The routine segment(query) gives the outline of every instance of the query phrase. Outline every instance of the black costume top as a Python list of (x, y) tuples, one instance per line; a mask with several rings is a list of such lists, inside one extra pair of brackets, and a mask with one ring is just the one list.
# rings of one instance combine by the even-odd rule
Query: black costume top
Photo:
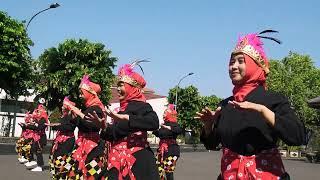
[(87, 108), (83, 111), (84, 116), (85, 115), (84, 119), (79, 118), (75, 119), (74, 123), (75, 123), (79, 130), (79, 132), (87, 133), (94, 132), (98, 132), (100, 131), (100, 127), (97, 126), (97, 123), (95, 123), (88, 119), (86, 119), (86, 115), (87, 117), (90, 112), (91, 115), (95, 111), (99, 118), (102, 118), (104, 116), (103, 113), (103, 112), (99, 106), (91, 106)]
[(45, 118), (41, 118), (38, 122), (37, 120), (37, 126), (35, 125), (26, 125), (26, 129), (29, 129), (35, 131), (36, 133), (40, 133), (41, 134), (40, 138), (40, 140), (39, 141), (41, 146), (43, 146), (47, 144), (47, 138), (45, 133), (43, 134), (42, 135), (41, 133), (45, 131), (46, 127), (45, 122), (46, 124), (46, 122)]
[[(170, 130), (166, 128), (162, 127), (158, 130), (154, 131), (153, 132), (154, 135), (160, 138), (160, 140), (167, 140), (171, 139), (176, 140), (177, 136), (182, 133), (182, 129), (180, 127), (177, 123), (169, 122), (165, 122), (164, 125), (172, 127), (171, 128), (171, 130)], [(180, 156), (180, 150), (179, 146), (175, 143), (176, 144), (170, 144), (168, 147), (168, 152), (165, 152), (165, 156), (169, 155)]]
[[(110, 142), (128, 142), (128, 149), (131, 144), (135, 144), (126, 138), (131, 134), (140, 131), (144, 132), (157, 130), (159, 126), (159, 122), (157, 114), (153, 110), (150, 104), (144, 102), (138, 101), (130, 101), (124, 111), (120, 111), (119, 114), (129, 114), (129, 120), (117, 121), (110, 125), (101, 133), (101, 137), (106, 140)], [(155, 160), (154, 155), (150, 147), (146, 147), (132, 154), (134, 156), (135, 160), (131, 170), (134, 175), (136, 179), (158, 180), (159, 176)], [(111, 168), (108, 175), (108, 179), (118, 179), (119, 174), (120, 172), (115, 168)], [(130, 179), (128, 174), (124, 179)], [(135, 139), (138, 140), (142, 139)]]
[(73, 122), (72, 124), (73, 119), (71, 114), (67, 114), (67, 115), (61, 118), (60, 117), (59, 123), (61, 124), (57, 126), (53, 126), (52, 129), (52, 130), (56, 130), (62, 132), (73, 132), (76, 126)]
[(129, 116), (129, 121), (117, 121), (110, 125), (101, 133), (101, 137), (111, 142), (119, 140), (129, 135), (130, 133), (140, 131), (152, 131), (158, 129), (159, 125), (158, 115), (154, 112), (150, 104), (144, 102), (138, 101), (130, 101), (127, 106), (127, 107), (124, 111), (120, 111), (119, 114), (128, 114)]
[[(59, 143), (57, 148), (54, 152), (53, 157), (54, 159), (58, 157), (59, 156), (67, 155), (72, 152), (74, 145), (75, 141), (75, 137), (73, 135), (76, 125), (73, 122), (72, 124), (73, 119), (72, 114), (67, 114), (67, 115), (61, 118), (60, 117), (59, 123), (61, 124), (57, 126), (53, 126), (52, 129), (55, 130), (60, 131), (60, 133), (65, 134), (71, 136), (67, 140), (61, 143)], [(54, 147), (54, 144), (53, 145)]]
[(275, 123), (274, 128), (270, 126), (259, 112), (237, 109), (228, 104), (228, 100), (233, 100), (233, 96), (221, 101), (220, 105), (222, 108), (220, 115), (214, 124), (213, 132), (206, 137), (203, 132), (201, 136), (201, 141), (203, 142), (207, 149), (214, 149), (221, 143), (223, 147), (227, 148), (241, 155), (251, 155), (256, 154), (264, 150), (276, 147), (276, 144), (279, 139), (283, 140), (287, 145), (300, 145), (304, 143), (305, 139), (305, 129), (303, 123), (298, 119), (286, 98), (279, 94), (265, 90), (261, 85), (247, 95), (244, 101), (265, 105), (268, 108), (275, 113)]
[[(78, 127), (79, 131), (79, 137), (81, 133), (86, 134), (95, 133), (99, 133), (100, 129), (100, 128), (97, 123), (92, 122), (91, 120), (86, 118), (86, 116), (88, 116), (89, 112), (91, 114), (93, 114), (95, 111), (99, 118), (101, 118), (104, 116), (103, 113), (102, 109), (98, 106), (94, 105), (94, 106), (87, 107), (83, 112), (83, 113), (85, 116), (83, 119), (79, 118), (76, 118), (75, 121), (71, 121)], [(98, 139), (97, 146), (89, 153), (85, 162), (88, 163), (93, 159), (104, 155), (105, 145), (105, 141)], [(91, 138), (89, 137), (88, 137), (89, 139)]]

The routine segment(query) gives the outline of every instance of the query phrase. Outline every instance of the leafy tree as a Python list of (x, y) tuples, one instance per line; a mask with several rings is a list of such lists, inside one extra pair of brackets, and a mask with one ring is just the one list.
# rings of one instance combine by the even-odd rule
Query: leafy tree
[(22, 95), (27, 94), (28, 84), (29, 81), (32, 77), (31, 58), (29, 46), (32, 46), (32, 41), (27, 35), (24, 24), (10, 17), (5, 13), (0, 11), (0, 34), (1, 32), (0, 41), (0, 88), (5, 90), (11, 97), (17, 97), (18, 95)]
[(202, 125), (199, 121), (194, 119), (195, 113), (199, 110), (200, 100), (200, 96), (197, 88), (193, 86), (189, 86), (183, 89), (175, 87), (176, 88), (170, 89), (169, 93), (168, 100), (170, 103), (174, 103), (176, 91), (178, 91), (177, 107), (178, 117), (178, 123), (185, 129), (191, 129), (198, 133), (199, 132)]
[(48, 101), (48, 109), (52, 110), (60, 106), (64, 96), (69, 95), (76, 100), (78, 99), (78, 88), (81, 79), (84, 74), (90, 75), (91, 80), (100, 84), (102, 91), (100, 95), (100, 98), (105, 105), (111, 97), (111, 93), (110, 89), (115, 77), (111, 70), (115, 67), (116, 58), (111, 56), (111, 51), (106, 49), (104, 45), (100, 43), (92, 43), (87, 40), (79, 39), (80, 40), (69, 39), (58, 45), (58, 47), (53, 47), (46, 50), (35, 63), (36, 71), (37, 69), (36, 89), (40, 94), (40, 96), (47, 97)]
[(53, 123), (59, 122), (62, 115), (61, 108), (60, 107), (56, 107), (52, 112), (50, 115), (50, 122)]
[(271, 70), (270, 74), (268, 78), (268, 85), (269, 89), (279, 92), (285, 95), (289, 100), (292, 106), (295, 110), (299, 118), (305, 123), (307, 127), (312, 128), (320, 125), (320, 116), (319, 112), (307, 106), (307, 100), (315, 97), (319, 96), (320, 92), (320, 70), (315, 67), (312, 59), (308, 56), (290, 52), (289, 55), (280, 61), (272, 60), (270, 64), (271, 66), (270, 70)]
[(214, 95), (210, 95), (212, 96), (201, 96), (200, 99), (200, 109), (205, 108), (203, 107), (208, 107), (213, 110), (215, 110), (220, 101), (222, 101), (222, 99)]
[(218, 106), (217, 105), (221, 100), (221, 99), (214, 95), (210, 96), (200, 96), (197, 88), (193, 86), (189, 86), (185, 88), (184, 89), (176, 87), (172, 89), (170, 89), (168, 97), (168, 101), (169, 103), (173, 103), (175, 102), (175, 98), (176, 92), (178, 92), (177, 105), (178, 119), (178, 123), (186, 130), (192, 130), (192, 137), (186, 136), (185, 142), (191, 143), (195, 144), (199, 142), (199, 138), (201, 129), (203, 125), (199, 120), (194, 119), (195, 113), (205, 107), (210, 107), (208, 108), (214, 109)]

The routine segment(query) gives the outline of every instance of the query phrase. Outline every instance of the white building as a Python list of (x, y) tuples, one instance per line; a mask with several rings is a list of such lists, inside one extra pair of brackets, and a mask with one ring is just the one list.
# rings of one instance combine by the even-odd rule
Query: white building
[[(25, 114), (29, 108), (30, 109), (33, 105), (33, 100), (35, 97), (35, 95), (29, 96), (20, 96), (18, 97), (18, 101), (12, 100), (6, 93), (3, 89), (0, 89), (0, 136), (7, 136), (5, 132), (9, 133), (9, 137), (10, 136), (12, 136), (13, 126), (12, 126), (14, 119), (14, 110), (16, 113), (16, 121), (14, 127), (15, 131), (14, 136), (16, 137), (20, 136), (21, 132), (21, 127), (17, 123), (24, 122), (24, 118)], [(30, 93), (33, 93), (33, 90), (29, 90)], [(9, 131), (6, 130), (10, 127), (11, 127)], [(8, 125), (11, 124), (11, 126)]]

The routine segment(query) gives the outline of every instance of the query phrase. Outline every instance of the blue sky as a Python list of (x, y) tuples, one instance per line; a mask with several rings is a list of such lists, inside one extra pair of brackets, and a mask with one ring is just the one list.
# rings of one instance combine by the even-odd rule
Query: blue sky
[(147, 85), (161, 95), (167, 95), (168, 90), (176, 85), (181, 77), (191, 72), (195, 74), (183, 80), (180, 86), (184, 87), (192, 84), (197, 87), (201, 95), (216, 95), (220, 97), (226, 97), (232, 94), (232, 85), (227, 72), (227, 66), (231, 50), (233, 49), (239, 35), (271, 28), (279, 31), (276, 37), (282, 40), (284, 44), (280, 45), (265, 40), (265, 49), (269, 58), (280, 59), (286, 56), (291, 51), (310, 55), (318, 68), (320, 64), (320, 35), (320, 10), (320, 1), (312, 0), (307, 1), (273, 0), (266, 1), (248, 0), (226, 0), (222, 1), (206, 0), (160, 0), (156, 1), (146, 0), (59, 0), (55, 1), (37, 0), (1, 0), (0, 10), (7, 12), (11, 17), (21, 20), (28, 20), (37, 12), (47, 7), (54, 2), (58, 2), (62, 7), (45, 12), (36, 17), (29, 26), (28, 32), (35, 45), (30, 49), (34, 58), (38, 57), (45, 49), (56, 46), (68, 38), (86, 38), (91, 41), (104, 43), (108, 49), (112, 50), (112, 55), (119, 58), (118, 65), (130, 62), (133, 58), (151, 58), (152, 62), (143, 64)]

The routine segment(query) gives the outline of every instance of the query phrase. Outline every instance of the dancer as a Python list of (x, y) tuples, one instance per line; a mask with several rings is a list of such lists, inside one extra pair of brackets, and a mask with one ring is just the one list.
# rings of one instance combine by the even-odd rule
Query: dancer
[(22, 132), (20, 138), (17, 140), (16, 145), (16, 151), (18, 154), (18, 161), (23, 164), (24, 163), (28, 162), (27, 156), (28, 157), (30, 156), (31, 144), (32, 143), (30, 143), (33, 136), (33, 134), (32, 130), (26, 129), (26, 125), (29, 124), (30, 120), (32, 117), (30, 113), (31, 112), (27, 112), (25, 116), (24, 123), (19, 123), (22, 129)]
[(180, 148), (176, 141), (177, 136), (182, 133), (182, 129), (179, 126), (177, 122), (177, 113), (175, 109), (173, 104), (169, 104), (163, 115), (164, 123), (165, 124), (162, 124), (160, 129), (153, 132), (153, 134), (160, 138), (159, 147), (157, 151), (157, 162), (160, 178), (162, 180), (166, 179), (167, 180), (171, 180), (175, 179), (173, 174), (176, 166), (177, 161), (180, 156)]
[[(34, 133), (33, 133), (31, 149), (31, 153), (28, 159), (30, 161), (25, 164), (28, 168), (34, 167), (32, 166), (38, 165), (30, 171), (38, 172), (41, 171), (44, 164), (42, 152), (43, 148), (46, 144), (47, 142), (47, 138), (45, 132), (46, 126), (45, 124), (49, 122), (47, 113), (45, 108), (43, 104), (45, 103), (45, 99), (44, 98), (40, 98), (38, 107), (36, 108), (32, 114), (32, 121), (26, 126), (26, 130), (27, 129), (33, 130)], [(37, 160), (38, 161), (34, 161), (34, 153), (36, 154)]]
[(208, 108), (203, 109), (195, 118), (200, 119), (204, 124), (204, 129), (201, 138), (207, 149), (215, 149), (216, 146), (221, 143), (223, 148), (223, 153), (221, 161), (221, 174), (219, 179), (290, 179), (284, 168), (280, 154), (277, 148), (277, 141), (280, 139), (288, 145), (300, 145), (304, 143), (305, 135), (304, 126), (291, 108), (287, 98), (275, 92), (267, 91), (266, 77), (269, 72), (269, 64), (262, 45), (261, 38), (274, 40), (279, 43), (281, 42), (274, 38), (265, 36), (266, 33), (277, 32), (272, 30), (267, 30), (257, 34), (249, 34), (239, 39), (235, 49), (231, 54), (229, 65), (229, 75), (234, 87), (232, 96), (222, 101), (216, 110), (212, 111)]
[(56, 138), (54, 139), (50, 153), (49, 160), (50, 170), (51, 168), (52, 179), (67, 179), (67, 173), (71, 170), (71, 166), (70, 162), (71, 158), (70, 156), (72, 151), (73, 151), (75, 140), (74, 132), (76, 125), (72, 122), (75, 117), (70, 110), (70, 108), (66, 104), (76, 105), (75, 103), (70, 101), (66, 96), (63, 101), (62, 112), (62, 116), (60, 119), (59, 123), (51, 123), (46, 125), (53, 127), (51, 128), (56, 131)]
[[(112, 125), (108, 125), (106, 129), (101, 133), (101, 137), (111, 142), (111, 149), (108, 155), (108, 179), (119, 180), (158, 180), (159, 176), (156, 165), (154, 155), (147, 140), (147, 131), (153, 131), (159, 128), (159, 121), (157, 115), (153, 110), (150, 104), (147, 103), (142, 91), (146, 84), (144, 78), (136, 72), (132, 71), (135, 65), (143, 61), (138, 61), (131, 64), (127, 64), (120, 68), (118, 75), (118, 89), (120, 104), (120, 111), (117, 113), (109, 109), (106, 112), (114, 121)], [(93, 119), (97, 119), (100, 121), (104, 120), (94, 114), (90, 117)]]
[(105, 116), (104, 112), (105, 108), (98, 96), (101, 91), (100, 85), (95, 83), (91, 82), (88, 75), (84, 75), (81, 81), (79, 88), (80, 92), (80, 96), (84, 101), (84, 103), (86, 108), (82, 113), (81, 110), (70, 103), (66, 102), (66, 106), (69, 107), (72, 112), (79, 117), (75, 119), (75, 123), (79, 130), (78, 134), (78, 138), (76, 141), (76, 147), (72, 154), (72, 158), (75, 162), (70, 162), (73, 166), (70, 172), (67, 173), (68, 178), (73, 179), (106, 179), (106, 159), (104, 151), (105, 151), (105, 142), (101, 139), (99, 133), (100, 129), (105, 127), (105, 122), (98, 122), (92, 121), (86, 117), (89, 115), (87, 114), (95, 112), (99, 118), (104, 118)]

